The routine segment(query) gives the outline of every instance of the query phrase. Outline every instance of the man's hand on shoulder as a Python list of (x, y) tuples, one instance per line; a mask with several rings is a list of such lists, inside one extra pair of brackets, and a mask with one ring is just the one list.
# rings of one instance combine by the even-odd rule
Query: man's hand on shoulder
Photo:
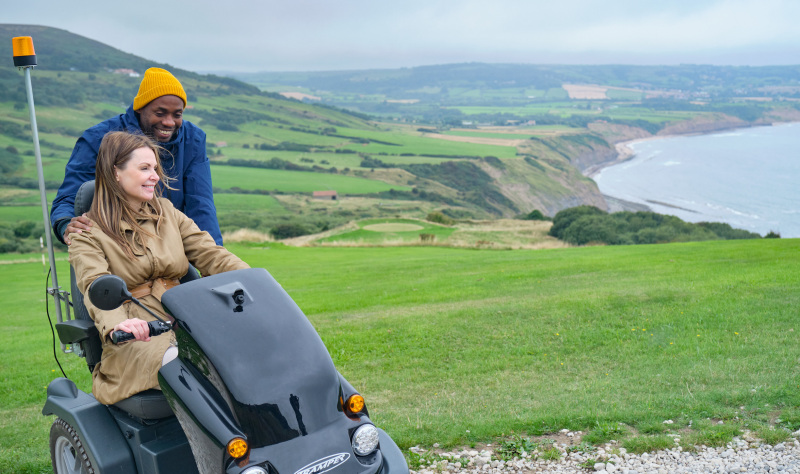
[(72, 233), (76, 233), (80, 234), (85, 230), (90, 230), (92, 225), (88, 217), (87, 218), (85, 213), (83, 215), (74, 217), (70, 220), (63, 237), (64, 237), (64, 241), (67, 245), (71, 245), (71, 240), (67, 237)]

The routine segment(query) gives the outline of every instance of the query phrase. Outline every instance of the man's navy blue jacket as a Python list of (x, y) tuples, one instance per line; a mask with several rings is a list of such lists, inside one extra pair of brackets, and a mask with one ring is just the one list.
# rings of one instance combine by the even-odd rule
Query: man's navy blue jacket
[[(222, 239), (213, 199), (209, 160), (206, 154), (206, 135), (201, 129), (188, 121), (184, 120), (174, 140), (167, 143), (159, 143), (168, 153), (162, 152), (160, 158), (164, 172), (176, 180), (169, 184), (176, 190), (162, 189), (164, 197), (168, 198), (176, 207), (196, 222), (199, 228), (210, 233), (218, 245), (222, 245)], [(142, 133), (136, 114), (131, 105), (126, 113), (107, 120), (86, 130), (78, 140), (66, 167), (65, 177), (52, 206), (50, 217), (54, 232), (57, 238), (63, 242), (63, 234), (69, 221), (74, 215), (74, 204), (75, 196), (81, 184), (95, 178), (95, 168), (98, 150), (102, 139), (109, 131), (126, 131), (134, 133)]]

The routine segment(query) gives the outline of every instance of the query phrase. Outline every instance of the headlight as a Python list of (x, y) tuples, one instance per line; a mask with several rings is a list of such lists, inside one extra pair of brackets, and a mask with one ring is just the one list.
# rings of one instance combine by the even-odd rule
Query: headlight
[(369, 455), (376, 449), (379, 443), (379, 434), (377, 428), (371, 424), (364, 424), (357, 429), (354, 434), (352, 440), (352, 448), (356, 455), (363, 456)]
[(249, 468), (242, 472), (242, 474), (267, 474), (267, 472), (264, 468), (257, 466)]

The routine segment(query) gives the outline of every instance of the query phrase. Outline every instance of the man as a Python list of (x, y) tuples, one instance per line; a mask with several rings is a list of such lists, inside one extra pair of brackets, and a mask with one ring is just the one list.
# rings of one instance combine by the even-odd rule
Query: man
[(90, 228), (90, 221), (84, 216), (74, 216), (74, 206), (75, 196), (82, 183), (94, 179), (97, 153), (102, 138), (110, 131), (125, 131), (144, 134), (157, 141), (162, 148), (161, 161), (165, 173), (176, 181), (169, 184), (176, 190), (164, 190), (164, 196), (196, 222), (200, 229), (209, 232), (219, 246), (223, 244), (213, 200), (209, 161), (206, 152), (206, 135), (202, 130), (182, 117), (186, 104), (186, 94), (180, 82), (168, 71), (158, 68), (150, 68), (145, 73), (137, 94), (126, 113), (107, 120), (85, 131), (78, 140), (66, 166), (65, 177), (53, 203), (50, 216), (53, 230), (58, 239), (68, 245), (72, 242), (66, 236), (73, 232), (81, 232)]

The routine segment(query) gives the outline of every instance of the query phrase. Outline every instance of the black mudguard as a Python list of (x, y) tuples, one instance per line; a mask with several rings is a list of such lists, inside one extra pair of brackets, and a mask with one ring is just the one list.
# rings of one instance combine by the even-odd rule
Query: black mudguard
[(133, 455), (116, 422), (106, 406), (101, 404), (93, 397), (79, 390), (73, 381), (65, 378), (56, 378), (47, 387), (47, 399), (42, 411), (43, 415), (55, 415), (69, 423), (76, 431), (85, 447), (95, 469), (101, 473), (136, 474), (136, 465)]

